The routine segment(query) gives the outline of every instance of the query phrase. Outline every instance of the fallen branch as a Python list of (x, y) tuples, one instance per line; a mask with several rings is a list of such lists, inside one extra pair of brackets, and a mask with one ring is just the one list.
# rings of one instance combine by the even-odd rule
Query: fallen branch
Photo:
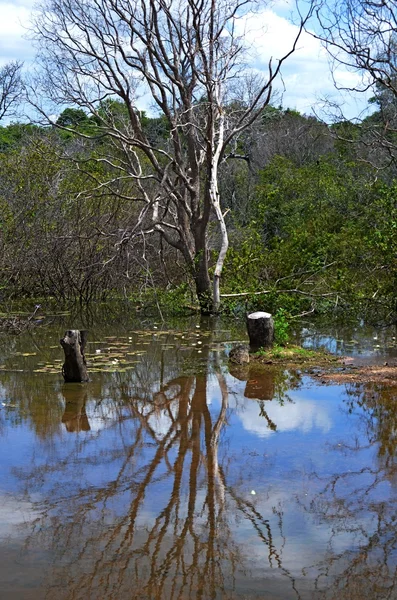
[(317, 294), (309, 292), (304, 291), (294, 288), (295, 289), (269, 290), (264, 290), (256, 292), (246, 292), (225, 294), (221, 294), (221, 298), (240, 297), (263, 295), (273, 293), (295, 293), (311, 297), (318, 298), (323, 298), (333, 296), (338, 296), (336, 292), (330, 292), (321, 294)]

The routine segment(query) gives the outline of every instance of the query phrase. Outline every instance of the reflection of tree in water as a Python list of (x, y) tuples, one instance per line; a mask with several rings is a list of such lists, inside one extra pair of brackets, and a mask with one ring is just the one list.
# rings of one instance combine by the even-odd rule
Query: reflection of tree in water
[(389, 388), (371, 383), (364, 385), (360, 384), (351, 386), (347, 388), (347, 392), (350, 398), (349, 407), (350, 413), (360, 411), (360, 416), (361, 424), (370, 445), (376, 444), (378, 451), (378, 458), (380, 466), (388, 469), (391, 475), (396, 458), (397, 436), (397, 413), (396, 408), (397, 388)]
[[(49, 549), (52, 560), (46, 575), (48, 600), (139, 599), (231, 598), (252, 563), (256, 569), (265, 549), (261, 584), (278, 573), (286, 577), (281, 597), (317, 600), (396, 600), (395, 583), (397, 506), (393, 496), (396, 478), (395, 458), (396, 420), (393, 391), (385, 393), (373, 386), (348, 388), (347, 416), (360, 426), (350, 444), (344, 441), (331, 447), (332, 460), (338, 452), (335, 469), (331, 460), (325, 472), (312, 472), (305, 496), (292, 484), (288, 499), (273, 497), (270, 482), (267, 502), (264, 463), (274, 479), (271, 463), (260, 456), (251, 471), (249, 447), (241, 456), (232, 455), (234, 444), (229, 437), (227, 424), (232, 417), (226, 385), (220, 366), (197, 376), (193, 363), (188, 375), (178, 376), (188, 351), (179, 354), (157, 347), (141, 356), (133, 372), (97, 375), (88, 386), (39, 385), (38, 378), (8, 374), (3, 379), (8, 399), (18, 398), (21, 417), (36, 434), (44, 460), (32, 453), (31, 464), (16, 473), (25, 486), (26, 499), (34, 499), (34, 512), (43, 516), (35, 522), (26, 545), (27, 550)], [(299, 384), (299, 378), (282, 372), (268, 377), (250, 368), (240, 382), (229, 384), (229, 396), (237, 388), (235, 403), (241, 416), (250, 402), (251, 415), (272, 430), (283, 431), (274, 407), (284, 403), (288, 417), (290, 388)], [(328, 542), (326, 551), (305, 568), (297, 584), (284, 565), (294, 568), (291, 557), (296, 539), (291, 514), (304, 521), (303, 509)], [(254, 481), (262, 471), (261, 494), (251, 497), (248, 482)], [(219, 395), (219, 405), (211, 400)], [(288, 490), (289, 482), (280, 482)]]
[[(305, 570), (304, 575), (315, 574), (316, 587), (319, 592), (318, 598), (329, 600), (395, 600), (397, 596), (397, 502), (396, 498), (397, 468), (396, 458), (397, 432), (396, 390), (377, 386), (373, 384), (347, 386), (347, 413), (358, 418), (363, 436), (356, 435), (351, 444), (339, 443), (338, 448), (345, 460), (345, 469), (331, 476), (321, 478), (313, 472), (312, 479), (320, 484), (319, 491), (305, 508), (308, 512), (313, 513), (320, 522), (328, 525), (332, 533), (328, 543), (328, 551), (324, 559)], [(349, 537), (348, 549), (338, 550), (340, 542), (347, 533)], [(361, 453), (367, 460), (358, 460)], [(360, 467), (364, 463), (372, 466)], [(373, 461), (367, 457), (373, 455)], [(351, 540), (355, 540), (354, 548)]]
[(41, 378), (16, 372), (2, 374), (1, 380), (0, 394), (6, 414), (7, 421), (14, 426), (23, 422), (27, 424), (44, 445), (51, 446), (51, 437), (58, 437), (60, 428), (59, 424), (63, 409), (62, 404), (58, 396), (59, 385), (44, 384)]
[[(43, 516), (26, 544), (50, 548), (53, 559), (48, 578), (51, 583), (47, 596), (79, 600), (88, 598), (115, 599), (129, 598), (168, 599), (231, 597), (236, 573), (248, 565), (249, 548), (233, 539), (231, 523), (234, 518), (245, 520), (256, 538), (267, 548), (268, 564), (290, 579), (290, 586), (295, 590), (294, 580), (283, 567), (280, 549), (276, 548), (274, 539), (279, 539), (282, 515), (276, 514), (272, 523), (263, 517), (250, 500), (228, 481), (229, 456), (219, 459), (218, 446), (228, 415), (228, 395), (225, 378), (219, 368), (215, 374), (220, 394), (220, 409), (211, 413), (207, 396), (208, 378), (207, 374), (177, 377), (161, 386), (150, 402), (130, 395), (131, 388), (124, 387), (115, 407), (118, 412), (114, 424), (113, 447), (104, 446), (93, 454), (72, 455), (61, 462), (25, 472), (26, 493), (39, 492), (42, 484), (46, 489), (46, 501), (39, 507)], [(84, 414), (83, 397), (71, 399), (65, 386), (66, 411), (63, 420), (73, 429), (82, 430), (81, 419)]]

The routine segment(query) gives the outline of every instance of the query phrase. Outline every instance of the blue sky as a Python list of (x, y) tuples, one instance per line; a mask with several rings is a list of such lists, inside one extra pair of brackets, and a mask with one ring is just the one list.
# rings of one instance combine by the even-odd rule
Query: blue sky
[[(280, 83), (281, 102), (283, 106), (298, 110), (304, 114), (321, 113), (321, 99), (325, 98), (344, 103), (345, 117), (354, 118), (367, 106), (366, 98), (362, 95), (342, 97), (335, 88), (333, 83), (327, 54), (319, 42), (307, 33), (303, 33), (296, 52), (288, 59), (283, 69), (284, 92)], [(290, 16), (293, 4), (293, 0), (276, 0), (254, 16), (245, 20), (241, 24), (248, 43), (252, 49), (252, 64), (255, 70), (265, 69), (271, 56), (276, 60), (288, 51), (298, 29), (291, 23)], [(36, 0), (0, 0), (0, 66), (12, 60), (24, 61), (26, 70), (30, 68), (34, 62), (35, 50), (27, 37), (30, 15)], [(337, 73), (338, 82), (347, 87), (352, 86), (358, 81), (358, 75), (348, 71), (344, 68), (340, 68)]]

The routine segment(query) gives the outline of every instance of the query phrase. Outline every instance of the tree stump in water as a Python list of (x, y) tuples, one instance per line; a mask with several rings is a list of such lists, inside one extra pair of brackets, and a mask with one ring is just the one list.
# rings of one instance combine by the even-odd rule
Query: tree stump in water
[(268, 348), (272, 346), (274, 341), (274, 324), (272, 316), (270, 313), (262, 312), (253, 312), (255, 313), (248, 314), (246, 320), (248, 334), (251, 348), (255, 349), (264, 348)]
[(68, 330), (60, 341), (60, 342), (65, 354), (65, 361), (62, 368), (62, 372), (65, 382), (85, 382), (89, 381), (84, 352), (88, 331)]

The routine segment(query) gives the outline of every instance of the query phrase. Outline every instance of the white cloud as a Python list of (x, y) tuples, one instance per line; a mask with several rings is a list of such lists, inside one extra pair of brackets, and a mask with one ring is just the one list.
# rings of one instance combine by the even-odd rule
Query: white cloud
[(1, 16), (0, 23), (0, 65), (13, 60), (29, 61), (33, 57), (34, 51), (29, 41), (25, 37), (31, 14), (31, 10), (33, 2), (30, 0), (20, 0), (12, 3), (6, 2), (0, 2), (0, 12)]
[[(316, 428), (325, 434), (331, 430), (333, 423), (327, 404), (320, 404), (315, 400), (307, 399), (304, 389), (302, 392), (289, 394), (293, 397), (293, 402), (282, 406), (276, 399), (265, 401), (264, 408), (268, 417), (277, 427), (277, 432), (287, 432), (295, 430), (307, 433)], [(227, 379), (229, 394), (229, 407), (234, 410), (237, 417), (246, 431), (260, 437), (268, 437), (275, 433), (269, 426), (266, 418), (260, 416), (260, 406), (258, 402), (244, 397), (246, 381), (240, 381), (229, 375)], [(216, 378), (212, 375), (209, 379), (208, 388), (208, 396), (212, 401), (215, 408), (221, 405), (221, 392)]]
[[(276, 400), (265, 403), (265, 410), (270, 420), (276, 424), (278, 432), (285, 432), (294, 430), (298, 430), (306, 433), (315, 428), (320, 429), (323, 433), (327, 433), (331, 428), (332, 422), (325, 408), (314, 402), (305, 400), (299, 400), (295, 403), (287, 406), (289, 407), (281, 406)], [(259, 404), (255, 401), (251, 401), (247, 400), (244, 405), (244, 409), (238, 412), (238, 416), (245, 430), (261, 437), (267, 437), (275, 433), (269, 427), (266, 419), (259, 416), (260, 410)]]
[(0, 2), (0, 9), (2, 17), (0, 21), (0, 33), (2, 40), (9, 37), (22, 36), (25, 31), (24, 25), (27, 25), (30, 15), (30, 8), (21, 4)]
[(38, 516), (37, 512), (33, 510), (31, 503), (27, 501), (17, 500), (14, 496), (2, 495), (0, 492), (0, 539), (10, 535), (12, 533), (15, 538), (16, 532), (16, 527), (31, 521)]
[[(157, 439), (161, 439), (165, 437), (169, 432), (173, 426), (178, 414), (179, 402), (174, 402), (167, 406), (168, 410), (160, 410), (159, 412), (154, 413), (149, 417), (148, 422), (149, 425), (156, 434)], [(171, 418), (170, 413), (171, 414), (173, 418)]]
[[(240, 21), (238, 25), (239, 33), (243, 33), (248, 46), (254, 49), (254, 54), (258, 63), (267, 66), (269, 59), (279, 60), (291, 50), (294, 41), (298, 34), (298, 27), (285, 18), (276, 14), (273, 10), (267, 9), (261, 12), (253, 14)], [(298, 55), (300, 61), (306, 61), (310, 59), (318, 59), (321, 54), (324, 58), (325, 53), (318, 41), (304, 31), (300, 37), (295, 55), (295, 61)]]
[[(359, 106), (355, 106), (350, 98), (336, 90), (332, 78), (328, 55), (321, 42), (304, 30), (297, 43), (295, 52), (287, 58), (282, 67), (283, 84), (279, 82), (279, 89), (283, 94), (283, 106), (293, 108), (305, 113), (310, 113), (312, 108), (320, 98), (331, 98), (350, 105), (349, 118), (357, 115), (366, 103), (366, 97), (362, 96), (359, 101)], [(298, 26), (294, 24), (288, 19), (272, 10), (267, 9), (259, 13), (250, 15), (238, 23), (238, 33), (244, 36), (247, 45), (250, 49), (250, 55), (256, 70), (261, 70), (266, 77), (269, 62), (272, 58), (273, 66), (290, 51), (299, 31)], [(358, 84), (360, 80), (359, 74), (341, 66), (333, 73), (339, 86), (350, 88)]]

